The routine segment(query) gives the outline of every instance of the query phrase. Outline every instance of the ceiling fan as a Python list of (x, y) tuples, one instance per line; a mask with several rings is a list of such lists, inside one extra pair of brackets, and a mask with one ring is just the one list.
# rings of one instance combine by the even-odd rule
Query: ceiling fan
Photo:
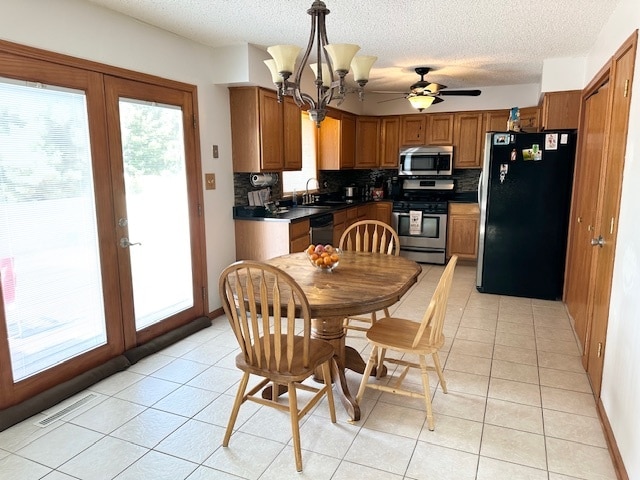
[[(424, 77), (429, 73), (431, 67), (416, 67), (415, 72), (420, 76), (420, 80), (410, 86), (410, 91), (405, 93), (402, 97), (387, 100), (383, 100), (382, 102), (407, 98), (413, 107), (421, 111), (434, 104), (440, 103), (444, 100), (440, 97), (449, 95), (454, 96), (477, 96), (481, 94), (481, 90), (444, 90), (448, 87), (444, 85), (427, 81)], [(398, 92), (378, 92), (381, 93), (400, 93)]]

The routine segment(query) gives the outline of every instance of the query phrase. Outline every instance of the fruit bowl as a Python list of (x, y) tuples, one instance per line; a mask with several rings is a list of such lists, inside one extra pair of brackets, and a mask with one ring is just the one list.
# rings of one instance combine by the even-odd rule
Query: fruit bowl
[(331, 272), (339, 265), (339, 262), (342, 252), (339, 248), (336, 248), (329, 244), (325, 245), (319, 245), (310, 245), (305, 251), (308, 259), (313, 266), (319, 269)]

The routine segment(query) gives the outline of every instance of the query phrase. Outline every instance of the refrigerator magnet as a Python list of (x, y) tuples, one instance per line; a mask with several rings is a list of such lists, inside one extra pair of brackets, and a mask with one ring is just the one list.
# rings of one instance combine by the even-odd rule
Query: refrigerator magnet
[(557, 150), (558, 146), (558, 134), (556, 133), (550, 133), (545, 135), (545, 149), (548, 150)]
[(533, 149), (529, 148), (531, 149), (523, 149), (522, 152), (523, 160), (526, 161), (534, 160), (534, 158)]
[(510, 139), (510, 135), (505, 133), (497, 133), (499, 134), (494, 134), (494, 145), (504, 145), (508, 144)]
[(499, 177), (500, 183), (503, 183), (505, 179), (508, 172), (509, 165), (505, 163), (500, 165), (500, 170)]
[(511, 151), (510, 161), (516, 161), (517, 157), (517, 152), (515, 148)]
[(564, 145), (568, 143), (568, 134), (566, 133), (562, 133), (560, 136), (560, 144), (562, 144)]
[(533, 144), (532, 147), (533, 159), (534, 161), (538, 161), (542, 160), (542, 152), (538, 144)]

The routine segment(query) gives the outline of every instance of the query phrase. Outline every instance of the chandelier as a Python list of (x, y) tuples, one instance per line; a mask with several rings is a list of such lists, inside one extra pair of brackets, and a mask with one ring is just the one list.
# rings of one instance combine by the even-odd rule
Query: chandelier
[[(330, 12), (323, 1), (315, 0), (307, 12), (311, 17), (311, 31), (307, 47), (300, 64), (295, 68), (296, 60), (301, 48), (294, 45), (280, 45), (272, 46), (267, 49), (272, 58), (264, 61), (271, 73), (272, 79), (277, 88), (278, 101), (282, 102), (284, 95), (291, 95), (299, 108), (308, 105), (308, 116), (319, 126), (326, 115), (327, 105), (333, 100), (343, 101), (347, 93), (357, 93), (361, 101), (364, 97), (364, 87), (368, 81), (370, 70), (377, 57), (373, 56), (354, 56), (361, 47), (351, 44), (329, 44), (327, 39), (325, 18)], [(314, 71), (316, 91), (315, 97), (301, 91), (301, 80), (304, 68), (307, 64), (314, 45), (317, 62), (308, 65)], [(344, 79), (351, 67), (355, 78), (358, 88), (346, 88)], [(293, 81), (289, 80), (293, 74)]]

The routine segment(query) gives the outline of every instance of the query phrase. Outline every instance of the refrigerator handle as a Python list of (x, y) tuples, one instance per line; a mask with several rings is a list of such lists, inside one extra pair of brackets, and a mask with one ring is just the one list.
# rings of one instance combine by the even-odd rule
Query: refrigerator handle
[(483, 171), (481, 171), (480, 174), (478, 182), (477, 193), (477, 200), (479, 205), (481, 204), (482, 194), (482, 183)]

